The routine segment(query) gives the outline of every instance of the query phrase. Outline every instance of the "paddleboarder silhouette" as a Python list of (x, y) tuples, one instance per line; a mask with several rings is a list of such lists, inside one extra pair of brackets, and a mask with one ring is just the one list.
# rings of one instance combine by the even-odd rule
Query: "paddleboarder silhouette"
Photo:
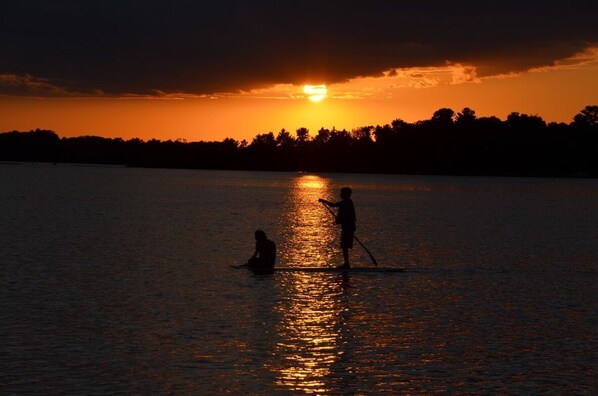
[(334, 203), (321, 198), (317, 201), (327, 206), (339, 208), (336, 216), (336, 224), (341, 225), (341, 242), (340, 244), (343, 255), (344, 262), (341, 268), (350, 268), (349, 257), (349, 249), (353, 249), (353, 241), (356, 228), (356, 218), (354, 205), (351, 199), (352, 191), (351, 187), (343, 187), (340, 192), (341, 201)]
[(255, 230), (255, 241), (256, 239), (255, 251), (253, 255), (246, 264), (250, 269), (260, 271), (271, 270), (275, 267), (276, 253), (276, 245), (273, 241), (269, 240), (263, 230)]

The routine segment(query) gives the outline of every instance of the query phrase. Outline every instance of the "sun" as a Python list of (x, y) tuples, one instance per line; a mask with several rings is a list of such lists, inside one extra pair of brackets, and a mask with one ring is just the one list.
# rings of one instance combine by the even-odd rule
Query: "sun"
[(327, 91), (326, 85), (322, 84), (319, 85), (305, 85), (304, 88), (304, 92), (308, 97), (309, 100), (313, 102), (320, 102), (326, 97)]

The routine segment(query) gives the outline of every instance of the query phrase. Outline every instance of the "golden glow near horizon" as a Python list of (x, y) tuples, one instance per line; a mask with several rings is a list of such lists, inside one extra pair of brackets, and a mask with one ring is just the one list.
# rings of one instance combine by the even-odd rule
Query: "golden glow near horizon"
[(504, 119), (512, 112), (538, 115), (548, 122), (571, 122), (574, 116), (586, 106), (598, 104), (598, 46), (550, 66), (514, 74), (485, 77), (478, 76), (476, 67), (472, 65), (449, 64), (442, 66), (395, 69), (387, 71), (380, 77), (364, 77), (334, 84), (333, 91), (322, 85), (304, 85), (281, 84), (233, 94), (216, 94), (212, 96), (174, 95), (139, 97), (22, 97), (0, 96), (0, 132), (15, 130), (25, 131), (38, 128), (54, 130), (61, 137), (92, 135), (111, 137), (170, 140), (183, 139), (190, 141), (220, 141), (227, 137), (250, 142), (258, 133), (277, 132), (284, 128), (290, 132), (305, 126), (314, 137), (320, 128), (352, 129), (368, 125), (383, 125), (399, 118), (408, 122), (429, 119), (434, 111), (447, 106), (457, 112), (466, 107), (472, 108), (479, 117), (494, 116)]
[(322, 84), (318, 85), (305, 85), (304, 88), (304, 92), (307, 96), (308, 94), (308, 99), (313, 102), (320, 102), (326, 97), (327, 91), (326, 85)]

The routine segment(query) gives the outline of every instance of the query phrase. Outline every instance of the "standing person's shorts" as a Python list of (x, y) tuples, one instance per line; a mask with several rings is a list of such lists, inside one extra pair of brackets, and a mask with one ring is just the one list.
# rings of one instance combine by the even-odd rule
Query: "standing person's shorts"
[(353, 248), (353, 241), (354, 237), (355, 227), (354, 225), (343, 225), (341, 231), (341, 247), (342, 249), (347, 248)]

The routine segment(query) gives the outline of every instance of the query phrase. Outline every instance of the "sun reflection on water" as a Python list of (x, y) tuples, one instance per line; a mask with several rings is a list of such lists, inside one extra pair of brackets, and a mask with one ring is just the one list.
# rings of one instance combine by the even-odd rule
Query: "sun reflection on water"
[[(276, 309), (280, 314), (282, 319), (277, 330), (279, 339), (274, 352), (279, 358), (276, 366), (272, 368), (276, 376), (276, 384), (287, 389), (309, 393), (326, 393), (332, 390), (331, 381), (346, 374), (339, 364), (344, 358), (344, 343), (346, 328), (345, 322), (348, 316), (348, 309), (344, 301), (349, 280), (340, 275), (305, 273), (284, 273), (280, 278), (287, 297), (277, 303)], [(285, 235), (285, 245), (289, 247), (282, 255), (284, 265), (301, 266), (332, 266), (335, 251), (331, 248), (336, 232), (333, 222), (330, 217), (318, 202), (318, 198), (330, 195), (330, 185), (327, 179), (314, 175), (302, 175), (296, 179), (288, 201), (287, 231)]]
[(338, 364), (343, 358), (347, 327), (345, 322), (348, 316), (348, 307), (344, 304), (345, 284), (349, 281), (340, 275), (299, 273), (287, 273), (283, 280), (288, 299), (279, 303), (276, 309), (281, 315), (282, 319), (278, 329), (280, 340), (275, 348), (275, 353), (279, 358), (279, 366), (274, 367), (277, 375), (275, 384), (289, 389), (315, 393), (325, 393), (331, 390), (331, 381), (346, 374), (342, 370)]
[(329, 196), (330, 185), (328, 179), (315, 175), (303, 175), (296, 178), (287, 202), (284, 237), (284, 244), (286, 248), (280, 252), (280, 261), (281, 265), (304, 266), (331, 266), (336, 252), (331, 247), (337, 231), (329, 215), (318, 202), (318, 198)]

